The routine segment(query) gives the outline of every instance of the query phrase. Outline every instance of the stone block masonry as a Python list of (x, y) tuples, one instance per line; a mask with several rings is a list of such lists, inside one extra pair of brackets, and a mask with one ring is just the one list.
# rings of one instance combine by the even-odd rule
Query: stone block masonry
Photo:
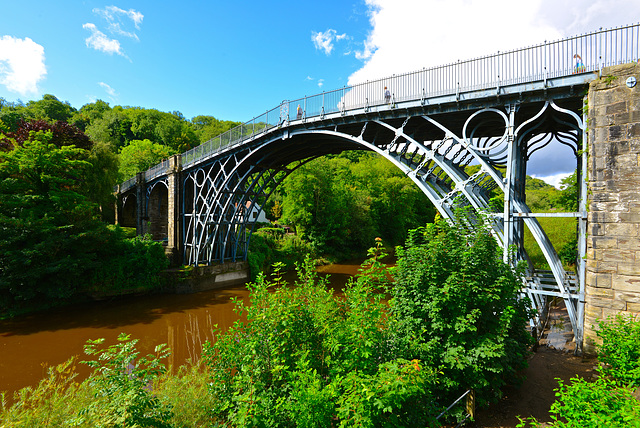
[(585, 296), (584, 349), (585, 353), (594, 353), (598, 338), (596, 332), (598, 321), (617, 314), (640, 314), (640, 83), (630, 89), (625, 82), (632, 76), (640, 82), (640, 65), (635, 63), (604, 68), (601, 77), (590, 84), (588, 99), (588, 131), (589, 151), (588, 170), (589, 202)]

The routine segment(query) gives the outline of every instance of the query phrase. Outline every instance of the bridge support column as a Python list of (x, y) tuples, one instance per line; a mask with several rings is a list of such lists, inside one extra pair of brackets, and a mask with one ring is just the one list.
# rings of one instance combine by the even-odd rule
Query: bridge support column
[(640, 64), (631, 63), (603, 69), (601, 78), (590, 83), (588, 103), (589, 117), (589, 133), (588, 182), (589, 192), (587, 238), (584, 330), (585, 336), (584, 351), (593, 354), (597, 340), (597, 321), (604, 320), (609, 316), (619, 314), (640, 314), (640, 85), (625, 84), (630, 76), (640, 81)]
[(167, 244), (165, 251), (170, 260), (172, 265), (176, 265), (182, 262), (182, 241), (180, 235), (180, 208), (181, 198), (180, 179), (182, 167), (181, 159), (181, 155), (177, 154), (169, 158), (169, 170), (167, 175), (168, 199), (168, 207)]
[(113, 194), (115, 198), (114, 205), (115, 214), (114, 223), (116, 225), (120, 224), (122, 215), (122, 205), (119, 195), (120, 197), (121, 189), (121, 185), (117, 184), (116, 188)]
[(143, 235), (148, 232), (148, 219), (146, 197), (146, 183), (145, 172), (136, 173), (136, 198), (137, 202), (136, 229), (136, 234), (139, 236)]

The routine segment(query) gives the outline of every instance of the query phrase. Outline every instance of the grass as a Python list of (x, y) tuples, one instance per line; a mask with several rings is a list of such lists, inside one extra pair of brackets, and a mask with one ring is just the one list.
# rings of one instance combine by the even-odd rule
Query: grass
[[(576, 236), (577, 219), (569, 217), (541, 217), (537, 219), (545, 231), (556, 251), (560, 253), (565, 245), (571, 242)], [(549, 265), (546, 260), (542, 251), (535, 240), (529, 229), (525, 227), (524, 246), (530, 258), (536, 269), (541, 269), (546, 270), (550, 269)], [(576, 266), (571, 266), (563, 263), (566, 270), (574, 270)]]

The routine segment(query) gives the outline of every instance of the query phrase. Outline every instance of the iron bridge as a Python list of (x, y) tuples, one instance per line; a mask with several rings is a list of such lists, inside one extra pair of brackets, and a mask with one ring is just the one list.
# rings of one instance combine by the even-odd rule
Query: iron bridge
[[(275, 108), (179, 156), (178, 166), (163, 162), (142, 175), (147, 195), (137, 194), (149, 204), (156, 189), (175, 187), (179, 203), (177, 236), (184, 264), (198, 265), (246, 259), (249, 240), (256, 221), (248, 214), (262, 208), (274, 189), (293, 171), (315, 158), (348, 150), (371, 150), (386, 158), (412, 179), (444, 218), (454, 221), (458, 210), (464, 208), (468, 214), (458, 220), (472, 226), (480, 216), (485, 217), (493, 235), (504, 250), (504, 261), (528, 263), (526, 282), (523, 290), (541, 315), (549, 298), (561, 298), (565, 302), (578, 347), (582, 345), (586, 238), (586, 157), (587, 137), (584, 110), (588, 85), (607, 66), (638, 60), (638, 24), (574, 37), (521, 49), (399, 75), (281, 103)], [(533, 213), (526, 204), (525, 187), (528, 161), (535, 152), (552, 144), (569, 147), (578, 175), (578, 211), (565, 213)], [(576, 217), (578, 253), (575, 272), (567, 271), (537, 218), (542, 217)], [(525, 228), (530, 231), (551, 270), (541, 272), (532, 265), (523, 245)], [(140, 177), (120, 185), (120, 195), (126, 209), (126, 199), (140, 189)], [(177, 186), (169, 186), (169, 175), (178, 173)], [(498, 209), (490, 194), (502, 195)], [(390, 96), (385, 98), (385, 88), (389, 88)]]

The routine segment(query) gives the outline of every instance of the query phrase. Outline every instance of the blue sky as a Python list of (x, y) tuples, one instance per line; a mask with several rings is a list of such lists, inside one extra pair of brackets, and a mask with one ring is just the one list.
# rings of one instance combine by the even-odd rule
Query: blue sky
[(211, 115), (224, 120), (246, 121), (277, 105), (284, 99), (293, 99), (367, 80), (520, 47), (590, 31), (637, 22), (640, 18), (640, 1), (633, 0), (326, 0), (321, 2), (245, 0), (180, 1), (62, 0), (0, 0), (0, 96), (9, 101), (41, 99), (44, 94), (52, 94), (76, 108), (99, 99), (114, 105), (137, 106), (165, 111), (181, 111), (188, 120), (197, 115)]

